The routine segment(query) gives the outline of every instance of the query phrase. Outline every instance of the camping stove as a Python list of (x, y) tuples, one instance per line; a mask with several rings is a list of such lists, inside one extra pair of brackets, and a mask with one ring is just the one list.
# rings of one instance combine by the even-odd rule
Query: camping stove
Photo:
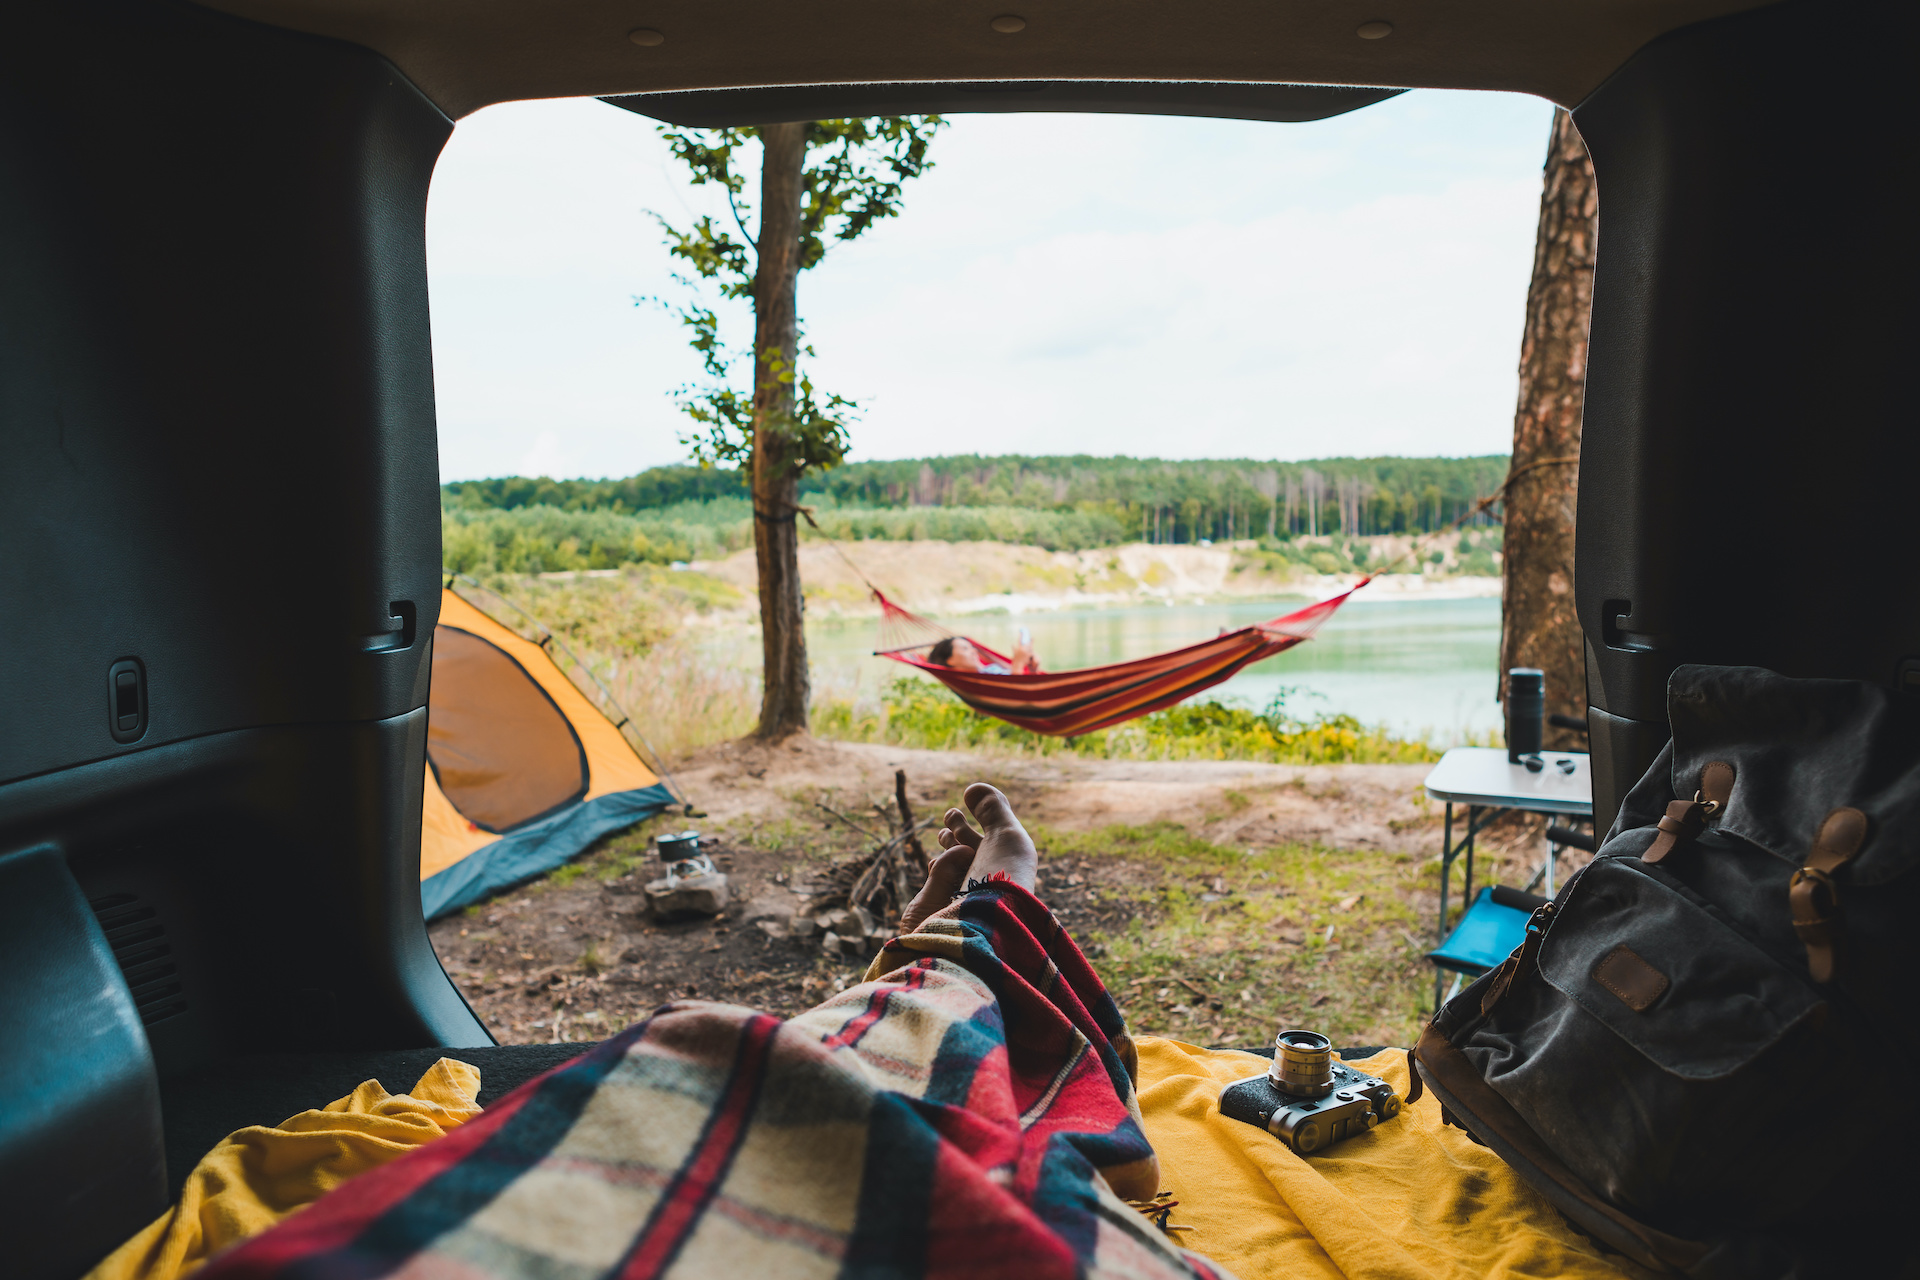
[(715, 874), (715, 868), (709, 856), (701, 852), (701, 833), (696, 830), (656, 836), (656, 847), (669, 887), (681, 880), (698, 876)]

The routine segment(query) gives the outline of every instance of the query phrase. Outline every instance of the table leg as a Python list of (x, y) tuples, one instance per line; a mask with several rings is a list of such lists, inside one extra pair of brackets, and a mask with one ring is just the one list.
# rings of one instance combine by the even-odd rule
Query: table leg
[[(1448, 887), (1451, 865), (1454, 854), (1452, 837), (1453, 817), (1453, 807), (1450, 801), (1446, 803), (1443, 830), (1443, 852), (1436, 941), (1436, 947), (1444, 943), (1446, 935)], [(1437, 1014), (1441, 1004), (1445, 972), (1435, 965), (1433, 1012)]]
[(1480, 806), (1468, 806), (1468, 824), (1465, 842), (1465, 862), (1462, 895), (1462, 901), (1470, 910), (1473, 900), (1473, 882), (1475, 838), (1479, 825)]

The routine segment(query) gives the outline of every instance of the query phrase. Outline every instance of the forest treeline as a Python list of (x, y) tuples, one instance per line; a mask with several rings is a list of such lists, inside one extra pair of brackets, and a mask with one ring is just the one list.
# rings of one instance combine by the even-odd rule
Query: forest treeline
[[(989, 528), (1026, 527), (1014, 540), (1089, 545), (1130, 541), (1181, 542), (1267, 536), (1427, 532), (1452, 522), (1503, 482), (1508, 463), (1503, 455), (1456, 458), (1334, 458), (1288, 463), (1247, 460), (1169, 460), (1086, 456), (960, 456), (850, 463), (807, 477), (802, 499), (857, 525), (856, 537), (1003, 537)], [(540, 507), (568, 513), (667, 517), (701, 527), (747, 493), (737, 470), (670, 465), (621, 479), (582, 480), (512, 477), (450, 483), (443, 488), (449, 512), (510, 511)], [(911, 531), (956, 525), (984, 532), (957, 534)], [(1498, 523), (1498, 504), (1477, 523)], [(694, 509), (716, 503), (721, 509), (703, 514)]]

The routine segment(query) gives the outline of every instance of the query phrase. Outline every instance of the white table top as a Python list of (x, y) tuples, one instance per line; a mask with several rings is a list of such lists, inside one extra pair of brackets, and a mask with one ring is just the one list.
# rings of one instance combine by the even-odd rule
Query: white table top
[[(1463, 804), (1504, 807), (1539, 813), (1592, 816), (1592, 791), (1589, 755), (1580, 752), (1546, 751), (1539, 753), (1546, 766), (1538, 773), (1530, 772), (1521, 764), (1509, 764), (1505, 748), (1459, 748), (1448, 750), (1423, 782), (1429, 795), (1438, 800)], [(1574, 763), (1570, 775), (1557, 766), (1565, 759)]]

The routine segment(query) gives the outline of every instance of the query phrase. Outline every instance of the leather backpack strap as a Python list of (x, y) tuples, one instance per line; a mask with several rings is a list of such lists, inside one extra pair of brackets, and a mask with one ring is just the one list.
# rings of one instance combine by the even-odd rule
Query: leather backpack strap
[(1789, 902), (1795, 933), (1806, 947), (1810, 977), (1819, 983), (1831, 982), (1836, 972), (1840, 935), (1840, 895), (1831, 875), (1857, 854), (1869, 830), (1867, 815), (1851, 806), (1833, 809), (1821, 824), (1803, 866), (1794, 872), (1789, 889)]
[(1481, 1016), (1488, 1016), (1503, 998), (1517, 978), (1537, 963), (1537, 958), (1545, 933), (1558, 909), (1556, 901), (1548, 901), (1531, 914), (1526, 925), (1522, 944), (1500, 966), (1481, 1002)]
[(1732, 765), (1723, 761), (1716, 761), (1704, 766), (1694, 799), (1671, 801), (1658, 824), (1658, 835), (1640, 859), (1646, 863), (1659, 863), (1680, 846), (1694, 839), (1702, 832), (1707, 819), (1723, 812), (1730, 798), (1735, 772)]
[(1665, 813), (1659, 821), (1657, 837), (1642, 856), (1642, 861), (1649, 864), (1661, 862), (1679, 846), (1696, 838), (1703, 829), (1710, 812), (1708, 803), (1697, 798), (1693, 800), (1675, 800), (1669, 803)]

